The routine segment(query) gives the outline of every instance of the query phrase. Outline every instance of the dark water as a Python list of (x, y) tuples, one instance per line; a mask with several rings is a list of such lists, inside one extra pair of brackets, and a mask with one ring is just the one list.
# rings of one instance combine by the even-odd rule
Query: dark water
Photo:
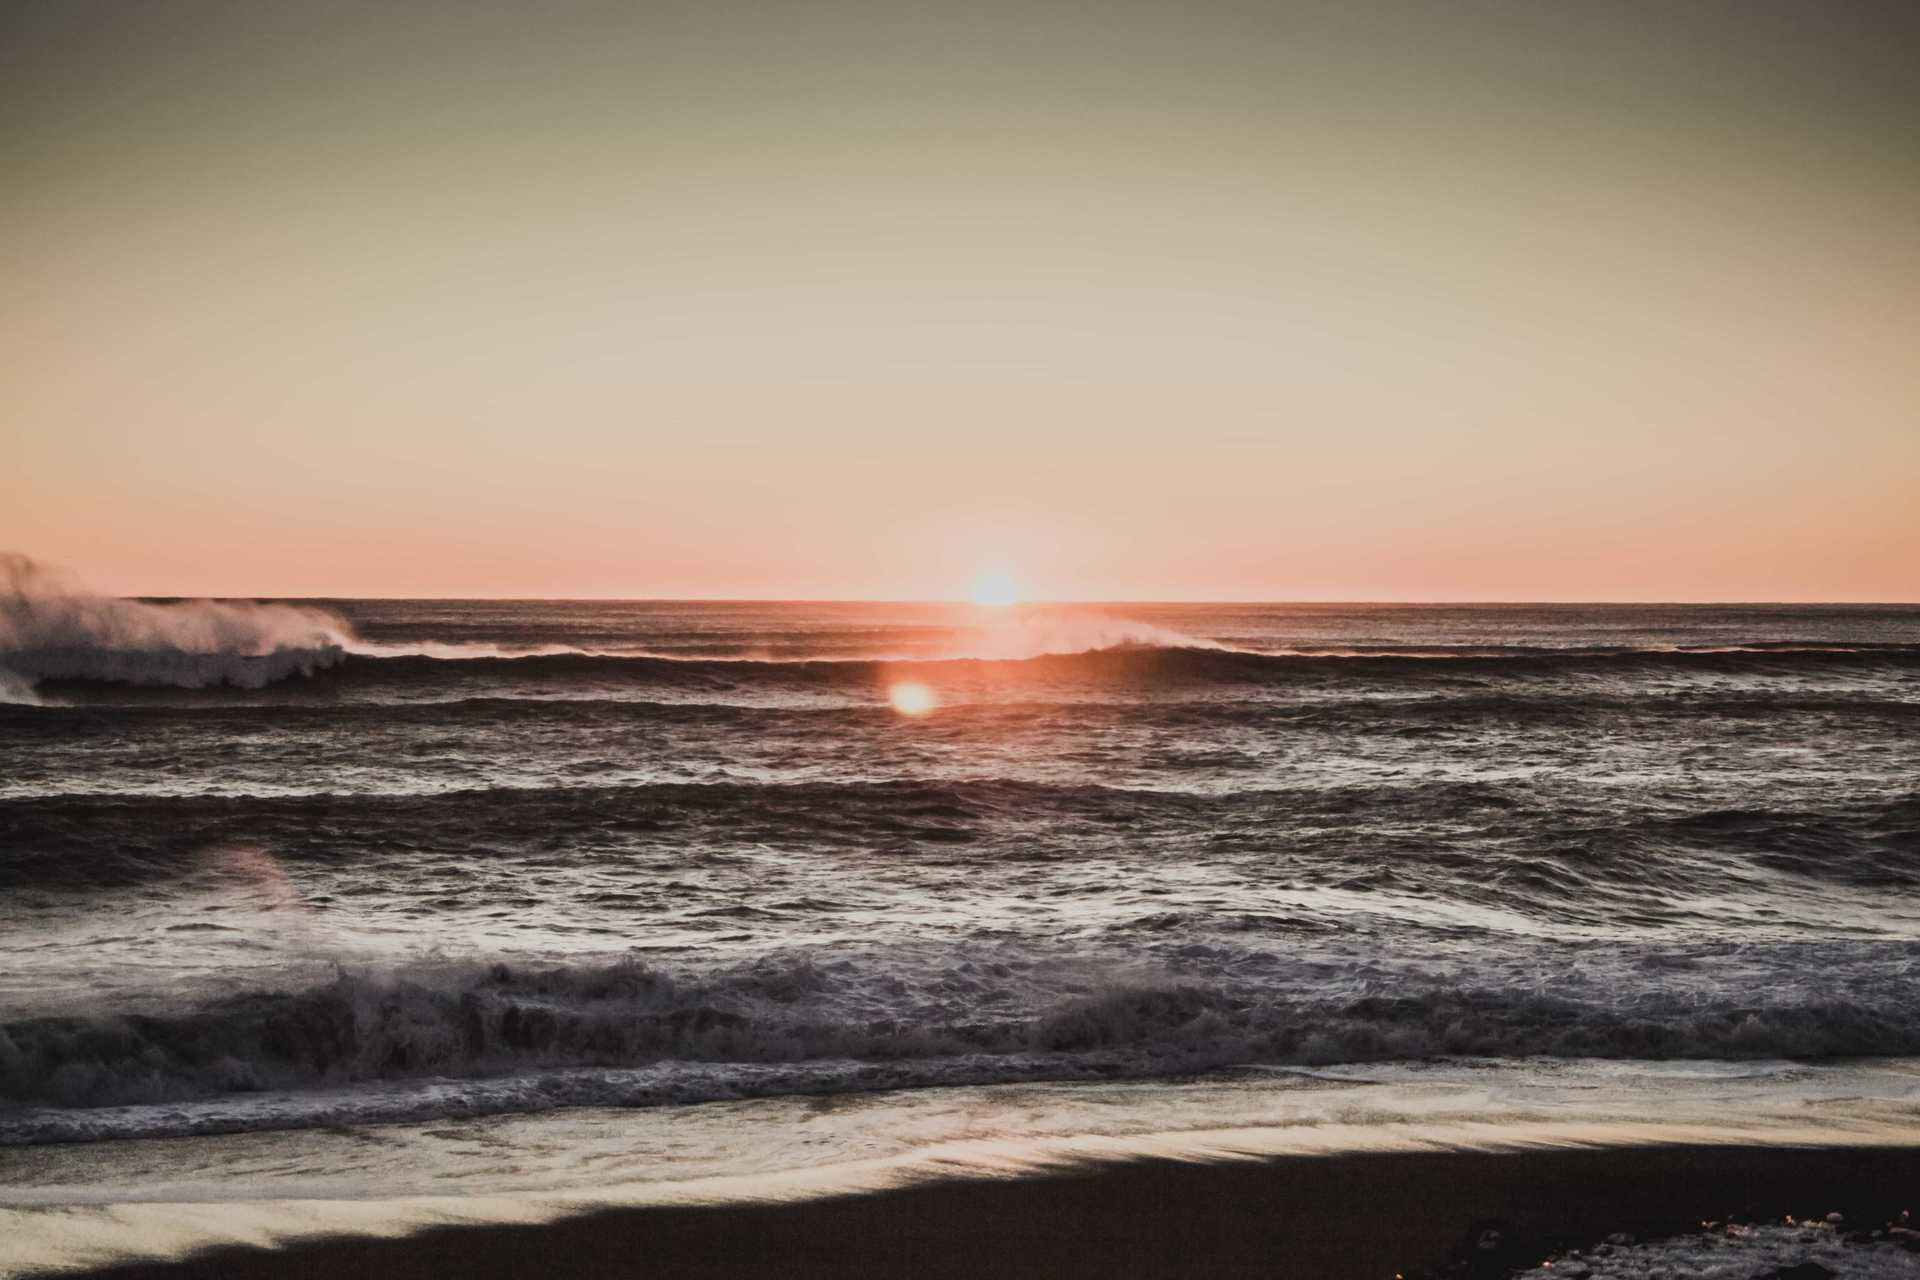
[[(1172, 1074), (1228, 1064), (1349, 1062), (1449, 1055), (1737, 1058), (1920, 1054), (1920, 609), (1888, 607), (1577, 607), (1117, 606), (986, 612), (939, 606), (340, 601), (280, 612), (110, 603), (14, 622), (0, 707), (0, 1142), (944, 1083)], [(889, 699), (899, 685), (923, 686), (931, 711), (906, 715)]]

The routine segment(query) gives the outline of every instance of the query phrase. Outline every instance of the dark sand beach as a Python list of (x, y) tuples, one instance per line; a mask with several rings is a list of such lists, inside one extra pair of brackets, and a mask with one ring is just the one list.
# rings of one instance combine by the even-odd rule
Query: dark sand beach
[(122, 1280), (361, 1277), (890, 1276), (937, 1277), (1298, 1276), (1340, 1280), (1414, 1275), (1456, 1263), (1471, 1228), (1497, 1221), (1512, 1247), (1475, 1257), (1477, 1275), (1536, 1265), (1554, 1243), (1697, 1229), (1704, 1218), (1844, 1213), (1859, 1223), (1898, 1213), (1920, 1186), (1920, 1144), (1911, 1147), (1819, 1148), (1684, 1146), (1490, 1152), (1384, 1152), (1211, 1164), (1148, 1160), (1032, 1177), (955, 1180), (794, 1202), (613, 1209), (586, 1213), (544, 1225), (435, 1228), (394, 1239), (338, 1238), (275, 1249), (229, 1248), (171, 1263), (118, 1266), (90, 1274)]

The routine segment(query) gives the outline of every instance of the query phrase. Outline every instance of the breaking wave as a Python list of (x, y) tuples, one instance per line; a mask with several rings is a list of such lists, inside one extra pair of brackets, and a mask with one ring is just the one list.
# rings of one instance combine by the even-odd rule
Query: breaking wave
[(220, 686), (258, 688), (294, 675), (309, 675), (338, 661), (354, 639), (346, 621), (322, 610), (292, 605), (202, 600), (158, 604), (106, 596), (87, 590), (68, 574), (15, 553), (0, 553), (0, 701), (36, 701), (35, 686), (46, 681), (75, 680), (189, 688)]
[(253, 1093), (411, 1081), (443, 1085), (419, 1106), (437, 1115), (589, 1104), (643, 1105), (771, 1093), (843, 1091), (926, 1084), (1160, 1075), (1241, 1064), (1322, 1064), (1440, 1057), (1817, 1058), (1920, 1053), (1920, 991), (1912, 974), (1889, 974), (1882, 955), (1831, 947), (1817, 955), (1791, 950), (1774, 958), (1783, 976), (1808, 962), (1827, 966), (1818, 988), (1648, 984), (1626, 997), (1600, 989), (1558, 991), (1535, 971), (1409, 974), (1391, 983), (1314, 982), (1308, 977), (1108, 973), (976, 956), (933, 965), (773, 954), (718, 970), (677, 972), (633, 961), (571, 967), (447, 966), (389, 975), (349, 974), (304, 990), (243, 994), (177, 1013), (45, 1017), (0, 1025), (0, 1142), (45, 1141), (63, 1123), (43, 1109), (141, 1106)]

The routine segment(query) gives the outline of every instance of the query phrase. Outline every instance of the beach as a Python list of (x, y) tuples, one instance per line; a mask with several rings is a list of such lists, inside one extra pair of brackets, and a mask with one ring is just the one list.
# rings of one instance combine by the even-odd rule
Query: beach
[(1505, 1273), (1625, 1233), (1642, 1239), (1713, 1224), (1843, 1215), (1851, 1223), (1883, 1222), (1907, 1208), (1920, 1181), (1920, 1062), (1892, 1060), (1821, 1068), (1805, 1064), (1440, 1063), (1126, 1082), (920, 1090), (767, 1099), (648, 1109), (591, 1109), (389, 1125), (0, 1147), (0, 1273), (245, 1276), (616, 1275), (1388, 1276)]
[[(278, 1248), (227, 1247), (169, 1263), (117, 1266), (90, 1273), (124, 1280), (173, 1278), (634, 1276), (1291, 1276), (1375, 1280), (1442, 1267), (1459, 1256), (1472, 1228), (1500, 1222), (1508, 1245), (1494, 1252), (1467, 1253), (1483, 1268), (1532, 1265), (1551, 1245), (1627, 1232), (1642, 1236), (1697, 1228), (1704, 1218), (1845, 1212), (1860, 1222), (1896, 1213), (1920, 1182), (1920, 1145), (1862, 1148), (1675, 1145), (1602, 1149), (1383, 1152), (1212, 1163), (1150, 1158), (1012, 1176), (940, 1179), (883, 1190), (822, 1194), (727, 1203), (600, 1208), (537, 1224), (421, 1225), (401, 1236), (310, 1239)], [(228, 1221), (270, 1231), (273, 1212), (229, 1212)]]

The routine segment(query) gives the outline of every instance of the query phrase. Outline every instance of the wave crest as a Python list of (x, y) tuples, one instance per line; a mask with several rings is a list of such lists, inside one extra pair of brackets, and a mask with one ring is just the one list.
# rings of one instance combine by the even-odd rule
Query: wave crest
[(66, 572), (11, 552), (0, 554), (0, 701), (35, 701), (34, 685), (46, 680), (74, 679), (189, 688), (223, 685), (255, 689), (294, 674), (308, 674), (338, 662), (355, 639), (346, 621), (322, 609), (284, 604), (203, 600), (161, 604), (107, 596), (90, 591)]
[[(1410, 971), (1399, 981), (1312, 982), (1304, 973), (1260, 979), (975, 957), (929, 967), (785, 953), (716, 968), (670, 970), (634, 961), (566, 966), (450, 965), (382, 975), (345, 973), (318, 988), (242, 995), (167, 1014), (111, 1013), (35, 1018), (0, 1025), (0, 1103), (76, 1108), (183, 1102), (232, 1094), (390, 1081), (488, 1081), (541, 1073), (681, 1065), (684, 1091), (622, 1103), (689, 1101), (724, 1077), (730, 1090), (793, 1091), (793, 1071), (771, 1073), (764, 1090), (743, 1083), (737, 1067), (861, 1065), (835, 1089), (883, 1088), (892, 1068), (913, 1068), (930, 1083), (959, 1061), (974, 1080), (1070, 1079), (1087, 1073), (1146, 1076), (1241, 1064), (1315, 1064), (1440, 1057), (1813, 1058), (1920, 1053), (1912, 979), (1888, 975), (1884, 952), (1835, 952), (1828, 981), (1813, 989), (1653, 985), (1636, 993), (1548, 991), (1524, 964), (1508, 972)], [(1783, 951), (1774, 961), (1795, 971), (1811, 954)], [(438, 1104), (464, 1110), (476, 1104), (463, 1092)], [(0, 1122), (0, 1145), (15, 1131)]]

